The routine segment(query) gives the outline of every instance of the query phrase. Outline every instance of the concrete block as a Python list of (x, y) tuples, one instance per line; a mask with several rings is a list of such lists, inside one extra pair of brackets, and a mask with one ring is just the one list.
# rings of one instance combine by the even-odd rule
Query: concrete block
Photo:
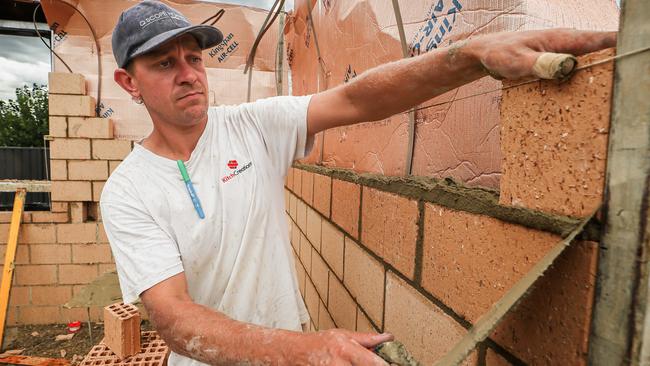
[(112, 160), (108, 162), (109, 164), (109, 175), (113, 173), (113, 172), (118, 166), (122, 161), (123, 160)]
[(138, 354), (141, 350), (141, 340), (140, 325), (141, 317), (137, 307), (131, 304), (118, 303), (104, 307), (104, 342), (117, 357), (121, 359)]
[(15, 270), (15, 285), (52, 285), (57, 283), (57, 265), (18, 265)]
[[(31, 297), (33, 305), (54, 305), (59, 306), (69, 301), (72, 296), (72, 286), (31, 286)], [(14, 289), (12, 289), (12, 298), (14, 295)]]
[(318, 330), (320, 331), (329, 329), (338, 328), (334, 321), (332, 317), (324, 303), (320, 300), (318, 308)]
[(359, 185), (345, 181), (333, 179), (332, 186), (331, 219), (351, 236), (356, 239), (358, 238), (359, 221), (360, 195), (361, 189)]
[(494, 218), (457, 211), (427, 203), (425, 209), (423, 242), (422, 277), (422, 287), (471, 322), (478, 320), (489, 308), (560, 240), (558, 236), (503, 222)]
[(113, 139), (113, 124), (112, 120), (105, 118), (92, 117), (88, 118), (80, 117), (68, 117), (68, 137), (85, 138)]
[(69, 208), (69, 206), (67, 202), (52, 202), (51, 205), (51, 211), (54, 212), (68, 212)]
[(67, 284), (71, 285), (88, 284), (98, 276), (98, 266), (96, 265), (68, 264), (64, 265), (59, 265), (59, 284)]
[[(92, 201), (96, 203), (100, 201), (102, 191), (106, 182), (104, 181), (96, 181), (92, 182)], [(100, 213), (98, 209), (97, 213)]]
[(110, 245), (106, 244), (74, 244), (72, 247), (72, 262), (76, 264), (112, 263), (112, 255)]
[(132, 148), (132, 142), (127, 140), (98, 140), (92, 139), (92, 158), (102, 160), (122, 160), (131, 152)]
[(319, 303), (321, 302), (315, 287), (311, 280), (307, 277), (306, 281), (304, 297), (305, 304), (309, 313), (311, 318), (316, 322), (318, 321), (319, 313)]
[(364, 309), (376, 324), (381, 327), (384, 305), (384, 294), (385, 270), (382, 264), (375, 259), (351, 239), (346, 237), (345, 242), (345, 270), (344, 283), (352, 295), (356, 300)]
[(50, 94), (49, 97), (49, 116), (78, 116), (95, 117), (95, 101), (93, 97), (82, 95), (72, 95)]
[(319, 254), (313, 251), (312, 256), (311, 271), (310, 275), (317, 290), (324, 302), (328, 303), (328, 294), (329, 292), (328, 287), (329, 275), (330, 271), (325, 262)]
[(306, 220), (307, 206), (302, 200), (298, 199), (296, 203), (297, 210), (296, 215), (296, 222), (301, 230), (301, 231), (306, 232)]
[(376, 254), (392, 265), (403, 274), (412, 279), (414, 275), (415, 261), (415, 251), (418, 228), (417, 224), (419, 216), (417, 202), (398, 195), (370, 188), (364, 187), (363, 196), (361, 242)]
[(309, 273), (311, 272), (312, 252), (312, 247), (307, 238), (302, 234), (300, 234), (300, 259), (307, 272)]
[(357, 310), (357, 316), (356, 331), (359, 332), (367, 332), (365, 333), (374, 332), (376, 333), (380, 331), (374, 327), (367, 316), (360, 310), (362, 309), (358, 307)]
[(51, 185), (51, 196), (53, 201), (88, 201), (92, 200), (92, 195), (91, 182), (85, 181), (53, 181)]
[(108, 165), (107, 161), (97, 160), (84, 160), (80, 161), (72, 160), (68, 162), (68, 175), (70, 180), (106, 180), (108, 177)]
[(303, 196), (302, 195), (302, 174), (303, 170), (295, 168), (292, 170), (294, 171), (293, 178), (293, 192), (299, 197)]
[(22, 306), (20, 308), (19, 315), (17, 321), (20, 324), (52, 324), (60, 322), (60, 306)]
[(41, 245), (30, 245), (30, 255), (32, 264), (67, 264), (71, 263), (71, 247), (67, 244), (45, 244)]
[(36, 211), (31, 213), (33, 223), (67, 223), (69, 220), (69, 216), (67, 212), (58, 212), (40, 211)]
[(90, 222), (88, 223), (79, 223), (63, 224), (57, 225), (57, 238), (59, 243), (95, 243), (97, 240), (97, 223)]
[[(613, 63), (610, 62), (580, 71), (567, 82), (559, 83), (548, 81), (520, 86), (504, 90), (501, 106), (501, 148), (503, 156), (503, 175), (500, 187), (500, 203), (565, 215), (580, 217), (587, 216), (601, 203), (604, 186), (611, 104), (613, 73)], [(614, 55), (613, 48), (578, 58), (580, 64), (585, 64)]]
[(56, 234), (55, 229), (56, 225), (52, 224), (22, 224), (20, 227), (19, 235), (18, 239), (20, 244), (29, 244), (52, 243), (56, 243)]
[(50, 159), (90, 159), (90, 140), (86, 139), (69, 139), (57, 138), (50, 142)]
[(50, 72), (48, 75), (48, 90), (50, 94), (61, 94), (84, 95), (86, 94), (86, 88), (85, 77), (81, 74), (58, 72)]

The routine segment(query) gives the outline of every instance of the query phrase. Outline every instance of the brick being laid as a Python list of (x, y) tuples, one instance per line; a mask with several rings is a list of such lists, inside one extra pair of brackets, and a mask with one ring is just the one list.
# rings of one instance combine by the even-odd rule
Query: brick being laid
[(134, 355), (140, 352), (141, 345), (140, 338), (140, 324), (141, 318), (138, 308), (131, 304), (117, 303), (108, 306), (104, 308), (104, 332), (105, 336), (104, 343), (121, 359)]
[(142, 332), (140, 341), (142, 345), (140, 351), (136, 354), (121, 360), (105, 343), (106, 338), (99, 345), (94, 346), (79, 365), (80, 366), (166, 366), (169, 352), (169, 348), (166, 344), (155, 331), (150, 331), (146, 332)]

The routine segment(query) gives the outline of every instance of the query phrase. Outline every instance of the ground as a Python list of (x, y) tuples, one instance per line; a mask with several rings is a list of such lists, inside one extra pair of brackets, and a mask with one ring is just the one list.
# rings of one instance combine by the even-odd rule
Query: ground
[[(92, 323), (92, 332), (89, 332), (88, 323), (83, 323), (80, 331), (76, 333), (72, 339), (61, 341), (55, 341), (56, 336), (68, 334), (67, 324), (38, 325), (23, 325), (15, 327), (7, 327), (5, 331), (5, 341), (6, 347), (3, 347), (3, 351), (25, 349), (20, 355), (56, 358), (64, 358), (76, 364), (83, 359), (83, 358), (95, 344), (99, 343), (103, 337), (103, 323)], [(143, 321), (140, 328), (144, 331), (153, 329), (148, 321)], [(92, 333), (92, 341), (89, 334)]]

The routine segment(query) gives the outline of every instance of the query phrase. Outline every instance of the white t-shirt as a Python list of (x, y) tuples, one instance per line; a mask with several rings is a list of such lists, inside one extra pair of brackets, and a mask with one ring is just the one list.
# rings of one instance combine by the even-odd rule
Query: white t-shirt
[[(138, 144), (112, 174), (104, 187), (100, 201), (103, 221), (115, 260), (124, 302), (134, 302), (143, 291), (172, 276), (182, 272), (186, 275), (191, 298), (197, 303), (219, 311), (234, 319), (269, 327), (299, 331), (309, 317), (299, 291), (284, 210), (284, 178), (293, 161), (308, 154), (306, 118), (310, 96), (298, 97), (274, 97), (236, 106), (221, 106), (209, 109), (207, 125), (190, 158), (185, 164), (205, 214), (204, 220), (199, 218), (175, 161), (157, 155)], [(169, 365), (200, 365), (197, 361), (172, 353)]]

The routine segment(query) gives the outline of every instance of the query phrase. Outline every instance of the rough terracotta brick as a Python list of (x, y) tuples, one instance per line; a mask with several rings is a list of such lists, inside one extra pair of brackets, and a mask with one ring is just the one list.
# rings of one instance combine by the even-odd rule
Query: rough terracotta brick
[(134, 355), (140, 352), (141, 348), (141, 332), (140, 325), (141, 317), (136, 306), (129, 304), (118, 303), (104, 307), (104, 338), (103, 343), (121, 359)]
[(67, 124), (66, 117), (49, 117), (49, 135), (52, 137), (67, 137)]
[(307, 272), (309, 273), (311, 272), (312, 250), (312, 246), (304, 235), (300, 233), (300, 259), (304, 266)]
[[(501, 104), (501, 148), (503, 155), (503, 174), (500, 187), (500, 203), (571, 216), (586, 216), (600, 205), (603, 193), (610, 117), (613, 74), (613, 62), (586, 69), (574, 75), (569, 81), (562, 83), (547, 81), (504, 89)], [(613, 48), (579, 58), (579, 63), (586, 64), (615, 54)]]
[(344, 234), (328, 221), (323, 220), (322, 227), (322, 233), (321, 252), (322, 256), (339, 278), (343, 278), (343, 269), (344, 241)]
[(329, 311), (338, 327), (351, 330), (355, 330), (356, 324), (356, 304), (341, 282), (334, 276), (330, 274), (329, 283), (330, 281), (328, 300), (327, 302)]
[(69, 207), (67, 202), (52, 202), (51, 205), (51, 211), (54, 212), (68, 212)]
[(32, 305), (63, 305), (71, 299), (72, 295), (72, 286), (34, 286), (31, 288), (32, 298)]
[(409, 278), (413, 279), (415, 263), (415, 251), (417, 236), (418, 207), (416, 201), (390, 193), (364, 187), (363, 197), (361, 242), (376, 254)]
[(598, 242), (574, 242), (556, 261), (543, 277), (537, 283), (530, 294), (509, 314), (497, 328), (492, 337), (497, 342), (523, 361), (529, 364), (548, 364), (587, 365), (588, 344), (593, 304), (598, 254)]
[(87, 138), (98, 138), (113, 139), (113, 124), (112, 120), (105, 118), (91, 117), (93, 118), (69, 117), (68, 120), (68, 137)]
[(306, 273), (305, 269), (302, 265), (301, 262), (296, 259), (295, 261), (296, 265), (296, 269), (299, 286), (300, 291), (304, 298), (305, 289), (306, 277)]
[(58, 138), (51, 141), (50, 146), (50, 153), (51, 159), (90, 159), (90, 140), (86, 139), (72, 139)]
[(30, 287), (12, 286), (10, 290), (10, 296), (9, 303), (11, 306), (28, 305), (30, 304)]
[(299, 255), (300, 251), (300, 231), (294, 221), (290, 224), (292, 225), (291, 236), (291, 243), (295, 250)]
[(486, 355), (486, 360), (485, 365), (488, 366), (510, 366), (513, 365), (500, 355), (496, 353), (496, 352), (489, 348), (487, 348)]
[(289, 210), (289, 214), (293, 221), (297, 223), (297, 201), (298, 201), (297, 197), (293, 194), (290, 195)]
[(98, 269), (97, 265), (75, 264), (68, 265), (59, 265), (59, 284), (86, 284), (90, 282), (98, 276)]
[(105, 181), (93, 181), (92, 184), (93, 198), (93, 202), (99, 202), (100, 200), (102, 191), (105, 184)]
[(311, 277), (315, 286), (321, 297), (326, 303), (328, 300), (328, 287), (329, 275), (330, 271), (325, 262), (322, 258), (317, 252), (312, 252), (311, 273)]
[(18, 322), (21, 324), (51, 324), (60, 322), (60, 312), (58, 306), (22, 306), (19, 310)]
[(306, 232), (306, 221), (307, 205), (302, 201), (297, 199), (297, 203), (296, 222), (301, 230), (301, 231)]
[(561, 239), (555, 235), (529, 229), (492, 218), (453, 210), (427, 203), (425, 209), (423, 244), (423, 263), (422, 284), (425, 289), (471, 322), (475, 321), (513, 285)]
[(302, 193), (302, 174), (303, 170), (299, 169), (295, 168), (297, 169), (294, 169), (293, 180), (293, 192), (299, 197), (301, 197)]
[(358, 238), (359, 219), (360, 197), (361, 188), (358, 184), (342, 181), (337, 179), (333, 179), (332, 184), (331, 215), (332, 220), (350, 235), (354, 238)]
[(320, 251), (321, 243), (321, 224), (322, 220), (320, 214), (312, 208), (308, 206), (307, 208), (306, 221), (306, 233), (307, 237), (312, 244), (316, 250)]
[(42, 245), (30, 245), (31, 263), (34, 264), (52, 264), (71, 263), (71, 249), (70, 245), (64, 244), (44, 244)]
[(384, 295), (385, 270), (382, 264), (373, 258), (351, 239), (346, 237), (345, 242), (345, 268), (344, 283), (352, 295), (378, 326), (382, 327), (382, 318), (384, 305), (383, 301)]
[(304, 300), (309, 313), (311, 318), (316, 322), (318, 321), (319, 303), (321, 302), (315, 287), (309, 278), (306, 279), (305, 289)]
[(55, 284), (57, 281), (57, 265), (22, 265), (16, 267), (15, 274), (14, 272), (16, 285), (44, 285)]
[(113, 173), (113, 172), (119, 165), (122, 161), (123, 160), (110, 160), (109, 163), (109, 175)]
[(318, 330), (322, 331), (323, 330), (332, 329), (337, 327), (331, 315), (328, 311), (324, 303), (321, 301), (318, 308)]
[(108, 165), (107, 161), (95, 160), (78, 161), (72, 160), (68, 162), (68, 175), (70, 180), (104, 180), (108, 178)]
[(132, 149), (132, 145), (131, 141), (125, 140), (100, 140), (92, 139), (92, 159), (109, 160), (122, 160), (130, 153)]
[(82, 74), (59, 72), (50, 72), (48, 75), (48, 92), (51, 94), (61, 94), (84, 95), (86, 94), (86, 87), (85, 78)]
[(55, 224), (22, 224), (20, 227), (19, 235), (18, 239), (19, 243), (35, 244), (42, 243), (52, 243), (56, 242)]
[(387, 275), (385, 321), (384, 331), (392, 333), (396, 338), (402, 342), (418, 361), (425, 365), (431, 365), (448, 351), (465, 335), (466, 331), (450, 317), (393, 273), (389, 271)]
[(83, 181), (53, 181), (51, 185), (51, 197), (53, 201), (90, 201), (92, 198), (91, 182)]
[(106, 244), (76, 244), (72, 246), (72, 262), (79, 264), (110, 263), (112, 260), (110, 245)]
[(95, 102), (94, 98), (87, 96), (49, 94), (49, 114), (52, 116), (85, 116), (90, 117), (95, 116)]
[(302, 171), (301, 190), (301, 196), (306, 203), (313, 206), (313, 173), (306, 171)]
[(293, 184), (294, 168), (289, 168), (287, 172), (286, 179), (286, 186), (289, 190), (293, 191)]
[(56, 212), (39, 211), (32, 212), (32, 223), (65, 223), (69, 221), (69, 216), (67, 212)]
[(332, 178), (328, 176), (318, 174), (314, 174), (313, 179), (314, 188), (313, 207), (325, 217), (329, 218), (330, 214), (331, 194)]
[(368, 318), (361, 310), (358, 306), (357, 311), (357, 316), (356, 331), (359, 332), (373, 332), (377, 333), (379, 331), (372, 324)]

